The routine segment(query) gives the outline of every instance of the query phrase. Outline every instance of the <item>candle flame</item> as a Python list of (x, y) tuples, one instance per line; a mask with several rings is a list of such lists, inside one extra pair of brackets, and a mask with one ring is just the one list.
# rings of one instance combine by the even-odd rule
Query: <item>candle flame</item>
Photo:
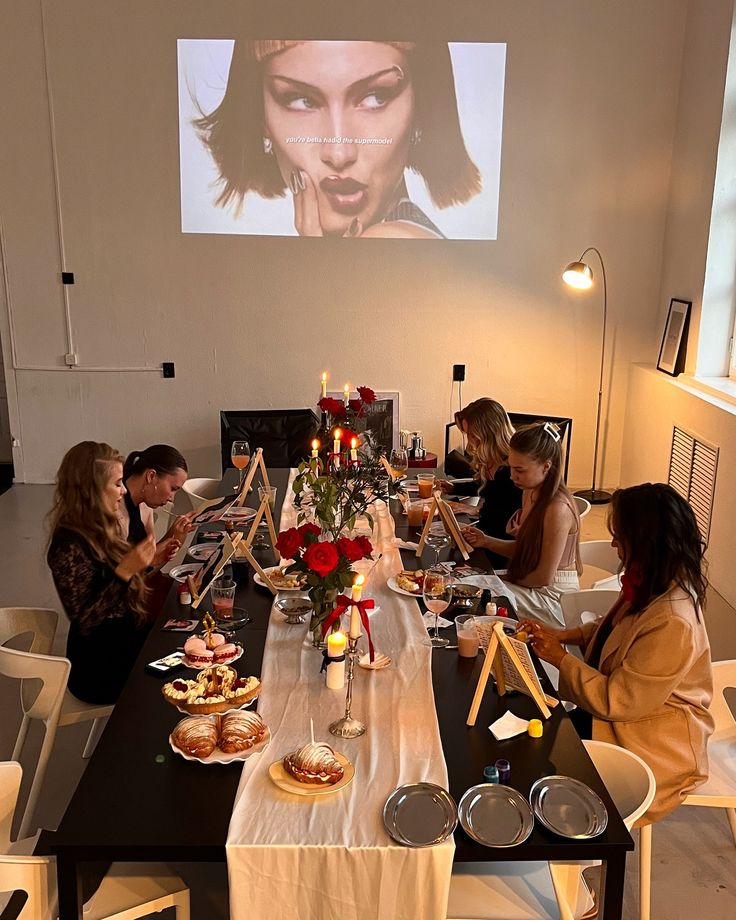
[(311, 445), (313, 450), (319, 450), (320, 447), (320, 443), (318, 439), (314, 439)]
[(354, 580), (353, 584), (357, 586), (362, 585), (364, 584), (365, 580), (365, 576), (362, 574), (358, 574)]
[(351, 440), (351, 449), (356, 449), (358, 445), (358, 439), (354, 437)]
[(327, 373), (325, 372), (323, 372), (321, 376), (322, 383), (327, 381)]
[(338, 428), (337, 427), (334, 431), (334, 439), (337, 440), (341, 440), (342, 436), (342, 429)]

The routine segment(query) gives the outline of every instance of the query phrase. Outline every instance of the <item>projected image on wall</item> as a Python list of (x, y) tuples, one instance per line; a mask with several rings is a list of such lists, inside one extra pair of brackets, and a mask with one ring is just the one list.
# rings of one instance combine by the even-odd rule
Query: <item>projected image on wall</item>
[(178, 42), (179, 108), (182, 232), (208, 233), (432, 239), (496, 239), (497, 229), (505, 57), (505, 44), (423, 42), (215, 40), (185, 39)]

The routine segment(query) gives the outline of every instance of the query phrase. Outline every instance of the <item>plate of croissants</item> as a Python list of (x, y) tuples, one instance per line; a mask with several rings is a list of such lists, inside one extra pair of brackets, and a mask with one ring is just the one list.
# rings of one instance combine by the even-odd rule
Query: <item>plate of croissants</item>
[(191, 716), (180, 721), (173, 730), (169, 738), (171, 749), (188, 760), (208, 764), (227, 764), (237, 761), (244, 761), (253, 754), (263, 751), (270, 741), (270, 731), (257, 713), (243, 710), (238, 710), (222, 715)]
[(355, 772), (354, 768), (344, 755), (336, 752), (324, 742), (311, 742), (285, 755), (282, 759), (270, 765), (269, 775), (274, 784), (286, 792), (304, 796), (310, 796), (335, 792), (351, 783)]

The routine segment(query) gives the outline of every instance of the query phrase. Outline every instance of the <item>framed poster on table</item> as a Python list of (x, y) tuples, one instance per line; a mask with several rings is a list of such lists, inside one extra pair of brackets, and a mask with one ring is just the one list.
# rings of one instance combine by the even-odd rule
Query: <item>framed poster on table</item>
[[(362, 419), (358, 431), (367, 430), (372, 433), (374, 442), (381, 445), (388, 456), (393, 448), (399, 447), (399, 392), (375, 391), (376, 398), (374, 402), (366, 406), (366, 416)], [(326, 395), (342, 402), (344, 393), (340, 392), (328, 392)]]
[(670, 303), (657, 365), (658, 369), (672, 376), (677, 376), (684, 370), (688, 328), (691, 302), (672, 298)]

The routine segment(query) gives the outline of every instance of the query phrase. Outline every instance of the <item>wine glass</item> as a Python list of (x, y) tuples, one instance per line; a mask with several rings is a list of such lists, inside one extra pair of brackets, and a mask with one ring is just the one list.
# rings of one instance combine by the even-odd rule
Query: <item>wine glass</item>
[(440, 522), (434, 522), (431, 526), (425, 542), (434, 551), (435, 557), (432, 566), (436, 568), (439, 564), (439, 559), (442, 549), (450, 545), (450, 539), (445, 530), (444, 525)]
[(389, 463), (393, 476), (398, 480), (404, 477), (408, 468), (408, 454), (405, 448), (399, 447), (392, 450), (389, 457)]
[(245, 440), (236, 440), (232, 442), (231, 451), (231, 461), (234, 467), (239, 470), (239, 482), (233, 491), (240, 492), (242, 488), (244, 473), (250, 462), (251, 454), (250, 444)]
[(432, 647), (444, 647), (449, 644), (449, 640), (439, 636), (438, 629), (438, 620), (439, 614), (444, 612), (448, 607), (452, 599), (451, 577), (443, 571), (438, 569), (430, 569), (425, 572), (423, 587), (423, 596), (425, 605), (430, 612), (434, 614), (434, 631), (430, 638)]

